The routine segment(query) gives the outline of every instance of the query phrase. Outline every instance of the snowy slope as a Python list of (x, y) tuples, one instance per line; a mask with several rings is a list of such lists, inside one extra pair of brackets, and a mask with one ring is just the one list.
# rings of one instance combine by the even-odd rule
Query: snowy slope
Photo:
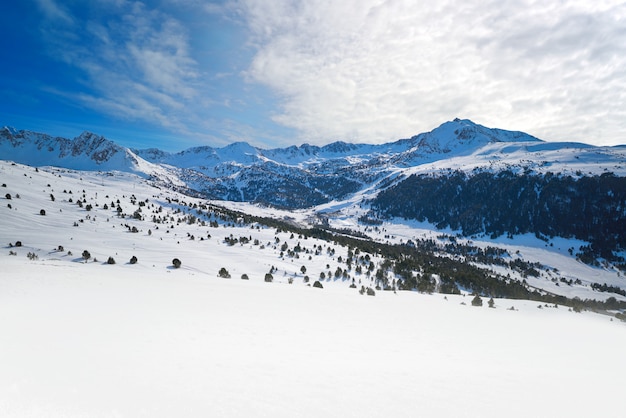
[[(363, 296), (348, 287), (350, 280), (325, 279), (321, 290), (305, 285), (302, 265), (313, 282), (323, 272), (346, 266), (337, 257), (346, 257), (347, 249), (332, 243), (231, 220), (206, 217), (219, 226), (201, 225), (198, 209), (205, 202), (152, 186), (144, 179), (131, 173), (103, 173), (29, 167), (0, 161), (1, 206), (0, 239), (2, 243), (0, 289), (0, 417), (172, 417), (230, 417), (251, 416), (288, 417), (351, 416), (359, 417), (470, 416), (593, 416), (620, 417), (626, 326), (608, 316), (585, 312), (577, 314), (562, 306), (537, 308), (538, 302), (497, 299), (495, 309), (470, 306), (471, 297), (411, 292), (376, 292), (376, 297)], [(396, 229), (383, 232), (392, 240), (409, 239), (422, 225), (396, 225)], [(557, 250), (543, 250), (529, 241), (505, 244), (526, 252), (535, 247), (537, 258), (554, 257)], [(301, 253), (299, 258), (280, 257), (282, 243), (322, 252)], [(252, 237), (251, 242), (228, 245), (225, 238)], [(274, 266), (273, 283), (264, 283), (264, 275)], [(217, 277), (221, 266), (230, 271), (231, 279)], [(581, 277), (589, 271), (574, 263), (573, 268)], [(172, 258), (182, 259), (182, 268), (172, 268)], [(167, 224), (151, 222), (153, 215), (168, 220)], [(86, 262), (80, 255), (87, 249), (93, 258)], [(366, 285), (372, 283), (363, 275), (353, 276)], [(142, 221), (131, 216), (141, 207)], [(125, 218), (117, 215), (117, 199)], [(110, 255), (117, 264), (105, 264)], [(307, 216), (305, 212), (281, 215)], [(138, 264), (128, 263), (134, 254)], [(190, 214), (199, 218), (190, 224)]]
[[(7, 266), (10, 277), (1, 280), (0, 329), (4, 341), (0, 348), (0, 414), (8, 418), (30, 416), (63, 417), (172, 417), (237, 417), (244, 416), (299, 417), (342, 416), (377, 417), (381, 416), (412, 417), (417, 413), (432, 417), (465, 416), (473, 417), (586, 416), (621, 417), (621, 372), (626, 366), (622, 350), (626, 341), (625, 325), (591, 314), (573, 314), (562, 308), (537, 309), (533, 303), (501, 300), (495, 310), (461, 305), (465, 298), (390, 293), (370, 298), (344, 292), (204, 277), (185, 271), (138, 273), (126, 266), (79, 266), (69, 269), (54, 262), (16, 266), (13, 260)], [(516, 311), (505, 310), (515, 304)]]
[[(284, 235), (270, 228), (252, 229), (247, 225), (226, 226), (230, 223), (197, 206), (207, 202), (164, 189), (156, 188), (147, 180), (133, 174), (118, 172), (113, 173), (83, 172), (51, 168), (39, 169), (0, 161), (0, 182), (2, 186), (2, 236), (5, 246), (21, 240), (23, 247), (12, 249), (74, 262), (86, 248), (103, 263), (111, 255), (119, 262), (128, 260), (132, 255), (132, 249), (151, 243), (151, 249), (146, 256), (151, 264), (165, 268), (171, 265), (174, 248), (181, 246), (195, 264), (205, 265), (207, 260), (218, 267), (197, 270), (213, 277), (221, 266), (217, 266), (223, 258), (240, 257), (244, 247), (248, 263), (256, 266), (252, 275), (245, 265), (231, 265), (233, 278), (245, 273), (260, 281), (273, 264), (284, 273), (277, 281), (286, 281), (288, 277), (302, 281), (300, 269), (308, 257), (294, 258), (280, 257), (280, 245), (275, 239)], [(483, 235), (463, 239), (452, 230), (437, 230), (434, 225), (399, 219), (387, 220), (377, 228), (362, 224), (357, 219), (366, 211), (348, 203), (343, 209), (333, 205), (321, 206), (315, 210), (281, 211), (250, 205), (219, 202), (236, 210), (256, 216), (290, 220), (296, 224), (307, 225), (317, 215), (326, 213), (329, 226), (339, 229), (350, 229), (381, 243), (400, 244), (421, 239), (433, 239), (443, 247), (450, 239), (480, 247), (492, 246), (505, 249), (512, 259), (517, 258), (542, 265), (541, 275), (537, 278), (527, 277), (531, 285), (563, 296), (603, 300), (610, 296), (626, 300), (624, 296), (593, 291), (589, 285), (596, 283), (626, 288), (624, 276), (611, 265), (594, 267), (581, 263), (569, 250), (587, 244), (582, 241), (552, 237), (548, 242), (529, 235), (493, 239)], [(316, 279), (321, 272), (335, 271), (338, 262), (332, 260), (342, 255), (345, 261), (347, 249), (328, 257), (325, 253), (312, 255), (312, 266), (306, 274)], [(224, 239), (245, 236), (259, 244), (224, 245)], [(565, 285), (554, 278), (582, 281), (579, 285)], [(327, 242), (311, 239), (306, 247), (317, 245), (327, 247)], [(289, 241), (290, 248), (303, 241), (294, 236)], [(516, 271), (503, 271), (522, 281), (522, 276)], [(208, 226), (212, 220), (224, 225), (220, 228)], [(92, 245), (100, 246), (104, 251), (94, 251)], [(139, 233), (128, 233), (132, 227), (136, 227)], [(54, 250), (60, 245), (66, 249), (62, 252)], [(71, 257), (66, 254), (69, 249), (74, 253)], [(118, 211), (126, 216), (120, 218)]]
[[(626, 179), (626, 147), (597, 147), (576, 143), (548, 143), (524, 133), (488, 128), (466, 120), (456, 119), (445, 123), (430, 132), (382, 145), (351, 144), (338, 142), (321, 147), (306, 145), (281, 149), (263, 150), (242, 142), (220, 148), (198, 147), (172, 154), (157, 150), (131, 151), (94, 134), (85, 133), (74, 140), (70, 140), (6, 128), (0, 131), (0, 155), (6, 159), (38, 166), (56, 166), (95, 171), (112, 171), (134, 173), (151, 180), (153, 185), (205, 198), (241, 202), (250, 202), (274, 208), (266, 213), (271, 216), (277, 209), (308, 209), (302, 220), (308, 225), (322, 222), (359, 231), (375, 239), (357, 219), (369, 215), (368, 206), (381, 192), (404, 181), (412, 175), (431, 176), (445, 179), (450, 173), (461, 171), (471, 176), (477, 173), (513, 173), (517, 176), (561, 176), (574, 178), (610, 175)], [(575, 235), (562, 229), (543, 234), (560, 237), (577, 237), (590, 242), (574, 242), (566, 248), (578, 251), (582, 246), (599, 243), (598, 237)], [(592, 282), (625, 288), (612, 271), (608, 276), (604, 271)], [(624, 241), (620, 227), (600, 235), (608, 237), (616, 235), (618, 244)], [(597, 213), (604, 219), (612, 218), (617, 211)], [(409, 200), (410, 190), (394, 200)], [(608, 249), (617, 253), (624, 250), (619, 244)], [(575, 271), (567, 274), (567, 281), (576, 279)], [(388, 222), (390, 229), (396, 223), (403, 225), (398, 219)], [(580, 221), (592, 223), (591, 217)], [(463, 231), (452, 231), (451, 235), (456, 235)]]

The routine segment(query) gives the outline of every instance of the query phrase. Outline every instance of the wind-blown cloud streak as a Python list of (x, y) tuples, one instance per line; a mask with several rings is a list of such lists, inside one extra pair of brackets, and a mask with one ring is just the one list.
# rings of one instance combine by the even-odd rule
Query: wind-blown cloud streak
[(82, 70), (84, 76), (82, 83), (85, 88), (79, 91), (67, 91), (62, 93), (87, 106), (122, 119), (137, 119), (151, 121), (164, 127), (184, 128), (180, 116), (196, 94), (196, 83), (198, 76), (197, 64), (191, 56), (185, 31), (180, 22), (158, 11), (148, 9), (142, 3), (121, 1), (106, 7), (114, 7), (112, 18), (104, 20), (74, 19), (55, 21), (56, 25), (48, 26), (43, 30), (51, 32), (51, 52), (67, 64)]

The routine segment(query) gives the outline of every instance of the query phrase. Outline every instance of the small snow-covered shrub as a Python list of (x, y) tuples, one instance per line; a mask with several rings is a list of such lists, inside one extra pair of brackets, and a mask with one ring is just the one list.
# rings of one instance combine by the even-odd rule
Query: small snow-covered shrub
[(84, 250), (82, 253), (82, 258), (85, 260), (89, 260), (91, 257), (91, 255), (89, 251), (88, 250)]
[(321, 282), (320, 281), (316, 281), (313, 283), (313, 287), (318, 288), (323, 288), (323, 286)]
[(472, 300), (471, 302), (472, 306), (482, 306), (483, 304), (482, 300), (478, 294), (476, 294)]
[(113, 257), (109, 256), (107, 260), (107, 264), (111, 265), (116, 264), (116, 263)]
[(244, 273), (244, 274), (241, 275), (241, 279), (244, 280), (249, 280), (249, 279), (248, 275)]
[(39, 213), (40, 213), (41, 216), (45, 216), (46, 215), (46, 211), (43, 209), (41, 209)]
[(231, 276), (227, 269), (223, 267), (219, 270), (218, 275), (219, 277), (224, 278), (230, 278)]
[(172, 261), (173, 266), (176, 268), (180, 268), (182, 264), (182, 263), (178, 258), (174, 258)]
[(266, 273), (264, 279), (265, 282), (272, 282), (273, 280), (273, 275), (270, 273)]
[(137, 263), (138, 260), (136, 256), (133, 255), (130, 260), (130, 264), (134, 264), (133, 265)]

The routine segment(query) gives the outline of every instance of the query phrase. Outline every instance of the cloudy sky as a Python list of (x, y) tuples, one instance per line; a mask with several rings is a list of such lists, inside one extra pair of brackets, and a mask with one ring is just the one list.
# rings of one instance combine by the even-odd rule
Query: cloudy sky
[(458, 116), (491, 127), (525, 131), (547, 141), (575, 141), (606, 145), (626, 144), (626, 5), (623, 1), (511, 0), (440, 0), (431, 2), (400, 0), (238, 0), (218, 2), (195, 0), (130, 1), (126, 0), (26, 0), (8, 2), (0, 15), (0, 45), (3, 57), (0, 67), (0, 124), (72, 137), (87, 129), (134, 148), (155, 146), (174, 151), (195, 145), (219, 146), (242, 140), (266, 148), (306, 143), (323, 144), (337, 140), (378, 143), (404, 138), (429, 130)]

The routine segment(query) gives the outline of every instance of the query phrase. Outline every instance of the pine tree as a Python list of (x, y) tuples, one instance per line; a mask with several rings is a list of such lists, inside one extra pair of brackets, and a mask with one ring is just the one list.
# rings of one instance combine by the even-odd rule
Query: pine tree
[(471, 302), (472, 306), (482, 306), (483, 304), (482, 300), (478, 294), (476, 294), (472, 300)]

